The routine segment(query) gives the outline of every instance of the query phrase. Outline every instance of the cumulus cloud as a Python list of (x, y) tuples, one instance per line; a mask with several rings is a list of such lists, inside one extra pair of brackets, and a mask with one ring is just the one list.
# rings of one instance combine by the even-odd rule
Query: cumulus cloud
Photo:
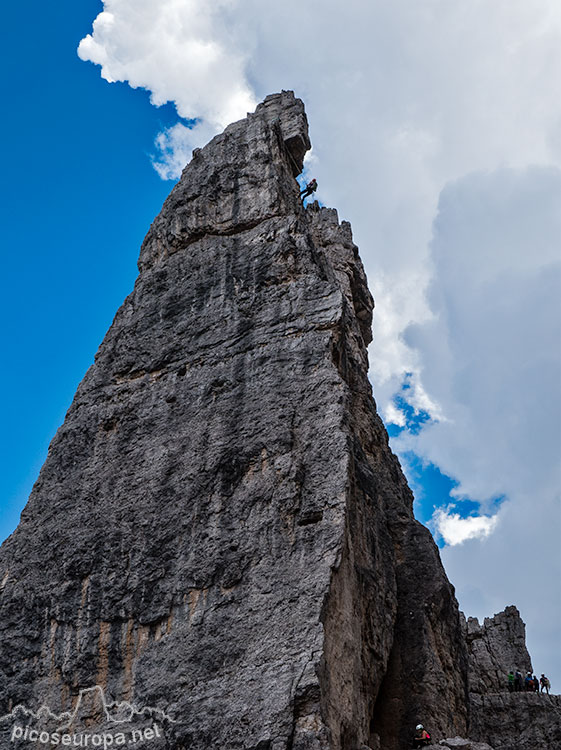
[(494, 516), (469, 516), (464, 518), (458, 513), (453, 513), (451, 507), (445, 510), (439, 508), (433, 515), (433, 521), (437, 534), (441, 536), (447, 544), (454, 546), (462, 543), (469, 539), (478, 539), (488, 537), (495, 528), (499, 519), (498, 513)]
[(82, 59), (101, 65), (101, 76), (109, 82), (126, 81), (134, 88), (141, 87), (151, 91), (151, 102), (156, 105), (174, 101), (180, 117), (187, 119), (200, 118), (217, 131), (255, 108), (256, 100), (245, 78), (246, 53), (235, 42), (227, 28), (233, 21), (231, 14), (238, 4), (235, 0), (215, 0), (211, 3), (194, 0), (161, 0), (156, 3), (151, 0), (104, 0), (104, 9), (95, 19), (92, 32), (79, 43), (78, 54)]
[[(561, 99), (553, 94), (561, 77), (561, 5), (555, 0), (497, 0), (491, 3), (467, 3), (364, 0), (264, 3), (259, 0), (160, 0), (104, 0), (104, 10), (79, 48), (80, 57), (100, 65), (103, 77), (148, 89), (155, 105), (173, 100), (181, 117), (198, 119), (194, 130), (178, 124), (158, 136), (154, 164), (163, 178), (177, 177), (193, 146), (247, 112), (266, 94), (288, 87), (305, 99), (314, 147), (313, 171), (319, 182), (322, 199), (351, 221), (377, 303), (370, 368), (378, 404), (386, 418), (402, 426), (406, 419), (393, 400), (407, 377), (409, 404), (432, 418), (416, 436), (404, 431), (395, 445), (402, 453), (411, 450), (458, 481), (454, 495), (480, 501), (479, 515), (463, 519), (449, 509), (437, 517), (445, 540), (444, 561), (467, 612), (482, 617), (516, 601), (540, 642), (551, 644), (551, 623), (560, 621), (561, 603), (534, 583), (560, 574), (551, 558), (559, 522), (557, 450), (559, 445), (559, 168), (561, 164)], [(507, 499), (495, 520), (495, 499), (501, 495)]]
[(171, 180), (180, 176), (183, 169), (191, 157), (193, 149), (205, 145), (214, 135), (214, 129), (205, 122), (196, 122), (190, 128), (179, 122), (159, 133), (155, 138), (156, 154), (152, 159), (152, 164), (162, 179)]

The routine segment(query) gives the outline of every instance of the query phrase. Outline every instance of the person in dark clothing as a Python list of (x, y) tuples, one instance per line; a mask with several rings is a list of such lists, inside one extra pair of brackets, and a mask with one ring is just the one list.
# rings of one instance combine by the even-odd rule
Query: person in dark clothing
[(413, 743), (413, 748), (421, 748), (427, 745), (431, 744), (431, 739), (430, 735), (424, 728), (422, 724), (418, 724), (416, 727)]
[(540, 680), (541, 690), (540, 692), (546, 691), (549, 696), (550, 680), (542, 673)]
[(532, 677), (531, 672), (527, 672), (527, 674), (524, 681), (525, 683), (525, 688), (526, 692), (533, 691), (533, 681)]
[(313, 194), (317, 189), (317, 182), (314, 177), (306, 186), (303, 190), (300, 191), (300, 197), (303, 204), (305, 198)]
[(533, 691), (537, 693), (539, 692), (539, 681), (536, 675), (533, 675)]
[(515, 691), (518, 692), (522, 691), (522, 687), (523, 681), (521, 673), (517, 670), (516, 669), (515, 676)]

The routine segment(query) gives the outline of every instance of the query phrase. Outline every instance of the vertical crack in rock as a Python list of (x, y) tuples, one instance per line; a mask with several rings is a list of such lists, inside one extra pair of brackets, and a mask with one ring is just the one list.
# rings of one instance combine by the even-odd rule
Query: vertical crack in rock
[(336, 211), (300, 203), (296, 181), (309, 143), (304, 105), (288, 91), (267, 98), (248, 118), (233, 124), (193, 156), (142, 243), (136, 287), (120, 308), (56, 435), (18, 527), (0, 551), (0, 716), (19, 704), (70, 712), (82, 690), (98, 685), (109, 699), (165, 709), (176, 721), (166, 727), (168, 749), (353, 750), (363, 745), (398, 750), (420, 718), (439, 736), (465, 735), (467, 723), (467, 652), (455, 596), (429, 532), (413, 519), (411, 495), (376, 409), (367, 375), (373, 303), (348, 222), (339, 223)]

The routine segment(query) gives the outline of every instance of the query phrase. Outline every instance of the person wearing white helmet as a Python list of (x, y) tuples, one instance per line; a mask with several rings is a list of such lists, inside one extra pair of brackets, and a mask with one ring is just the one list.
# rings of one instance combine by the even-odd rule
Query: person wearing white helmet
[(415, 731), (413, 748), (421, 748), (427, 745), (431, 744), (431, 739), (430, 735), (424, 728), (422, 724), (417, 724)]

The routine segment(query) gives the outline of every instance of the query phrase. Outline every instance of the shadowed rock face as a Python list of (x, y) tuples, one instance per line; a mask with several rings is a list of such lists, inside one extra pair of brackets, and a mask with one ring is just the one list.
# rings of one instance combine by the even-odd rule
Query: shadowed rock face
[(309, 144), (304, 105), (289, 92), (268, 97), (249, 118), (232, 125), (193, 156), (142, 245), (136, 286), (118, 312), (56, 436), (16, 531), (0, 550), (0, 716), (18, 704), (70, 712), (81, 690), (98, 684), (108, 700), (161, 708), (176, 720), (166, 728), (165, 748), (291, 750), (373, 747), (402, 748), (420, 718), (439, 737), (467, 734), (467, 653), (456, 602), (430, 533), (413, 519), (411, 494), (376, 411), (367, 374), (367, 353), (373, 304), (349, 225), (332, 210), (301, 206), (295, 179)]

